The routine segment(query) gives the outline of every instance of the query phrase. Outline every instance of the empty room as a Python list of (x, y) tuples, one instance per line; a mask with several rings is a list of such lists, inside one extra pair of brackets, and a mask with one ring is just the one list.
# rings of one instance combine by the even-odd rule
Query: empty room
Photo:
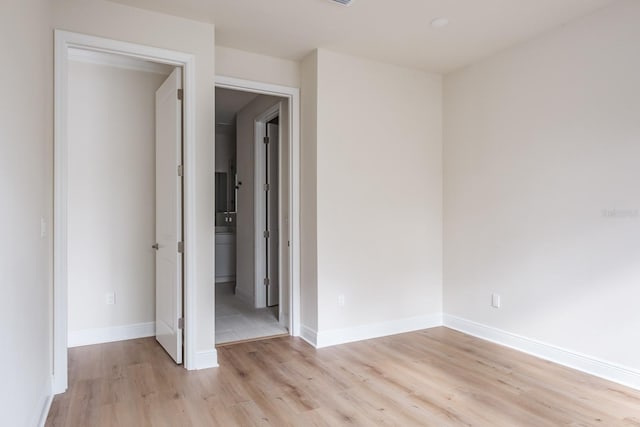
[(1, 265), (3, 338), (0, 420), (1, 426), (374, 426), (640, 426), (640, 32), (640, 0), (241, 0), (4, 0), (0, 6), (3, 99), (0, 117), (2, 221)]

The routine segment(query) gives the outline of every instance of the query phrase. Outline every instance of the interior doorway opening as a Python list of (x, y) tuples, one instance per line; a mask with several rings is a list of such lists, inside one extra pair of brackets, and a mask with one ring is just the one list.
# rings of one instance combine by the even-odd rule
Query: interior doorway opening
[(286, 167), (289, 163), (289, 134), (279, 132), (280, 122), (289, 123), (288, 118), (281, 119), (288, 111), (288, 98), (231, 89), (216, 88), (216, 221), (215, 225), (216, 253), (215, 260), (216, 282), (216, 343), (219, 344), (289, 334), (291, 329), (290, 276), (288, 272), (290, 263), (289, 244), (289, 175)]
[(68, 346), (73, 347), (154, 336), (159, 344), (178, 365), (183, 361), (183, 337), (181, 321), (183, 314), (183, 207), (182, 159), (183, 155), (182, 110), (182, 68), (114, 54), (71, 48), (69, 52), (68, 75), (67, 263), (69, 304), (68, 309)]
[[(53, 392), (63, 393), (68, 387), (68, 347), (154, 336), (160, 353), (168, 353), (175, 362), (193, 370), (196, 328), (193, 295), (194, 222), (189, 219), (194, 206), (193, 185), (195, 180), (194, 147), (194, 59), (192, 55), (70, 32), (56, 30), (55, 69), (54, 211), (54, 306), (53, 315), (54, 341)], [(169, 268), (159, 272), (155, 268), (162, 265)]]

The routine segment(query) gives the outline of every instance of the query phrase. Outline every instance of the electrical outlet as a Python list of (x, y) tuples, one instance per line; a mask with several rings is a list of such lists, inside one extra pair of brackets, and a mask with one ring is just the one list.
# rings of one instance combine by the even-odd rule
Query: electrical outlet
[(106, 294), (106, 304), (109, 305), (114, 305), (115, 303), (115, 294), (114, 292), (110, 292)]
[(47, 229), (46, 222), (44, 218), (41, 218), (40, 227), (40, 234), (41, 238), (45, 238), (47, 233)]
[(344, 295), (339, 295), (338, 298), (338, 306), (340, 307), (344, 307), (346, 303)]
[(492, 307), (496, 308), (500, 308), (501, 306), (501, 296), (498, 294), (492, 294), (492, 299), (491, 303)]

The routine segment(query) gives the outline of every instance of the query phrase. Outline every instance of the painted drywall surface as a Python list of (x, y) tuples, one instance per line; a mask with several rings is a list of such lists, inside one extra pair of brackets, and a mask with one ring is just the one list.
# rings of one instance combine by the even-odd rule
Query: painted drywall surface
[[(3, 95), (0, 108), (0, 194), (3, 200), (0, 215), (2, 243), (0, 247), (0, 284), (3, 296), (0, 302), (0, 318), (4, 326), (2, 334), (0, 397), (2, 408), (0, 412), (0, 426), (33, 426), (37, 424), (51, 390), (52, 357), (50, 256), (51, 252), (51, 181), (53, 68), (52, 34), (49, 30), (50, 2), (43, 0), (8, 0), (0, 3), (0, 38), (2, 73), (0, 84)], [(46, 221), (46, 235), (41, 237), (41, 217)]]
[(301, 326), (317, 333), (318, 326), (317, 237), (317, 190), (316, 185), (317, 155), (317, 141), (318, 59), (317, 51), (314, 51), (301, 62), (301, 133), (300, 156), (300, 284)]
[(236, 290), (246, 301), (253, 301), (255, 293), (255, 235), (254, 194), (255, 188), (254, 184), (255, 154), (255, 120), (268, 109), (282, 100), (276, 97), (260, 95), (238, 112), (236, 120), (236, 132), (237, 138), (236, 145), (238, 181), (242, 183), (237, 193), (236, 238)]
[(196, 278), (196, 320), (198, 324), (196, 342), (196, 351), (209, 351), (215, 349), (214, 306), (214, 219), (214, 177), (214, 85), (212, 77), (214, 73), (214, 29), (212, 25), (117, 4), (102, 0), (58, 0), (54, 2), (53, 27), (61, 29), (194, 54), (196, 66), (196, 118), (196, 210), (195, 214), (197, 241)]
[[(321, 49), (318, 53), (317, 138), (317, 193), (318, 331), (323, 332), (440, 313), (442, 304), (442, 80), (440, 76), (357, 58)], [(344, 296), (344, 306), (339, 306), (339, 296)]]
[[(120, 326), (155, 321), (155, 253), (151, 246), (155, 241), (155, 92), (167, 76), (157, 74), (72, 61), (69, 63), (68, 100), (68, 295), (68, 329), (70, 333), (79, 330)], [(115, 291), (115, 305), (106, 305), (106, 295)]]
[(265, 55), (258, 54), (221, 46), (215, 46), (216, 70), (216, 75), (231, 77), (291, 87), (299, 87), (300, 83), (300, 66), (298, 62), (287, 60)]
[[(640, 43), (640, 2), (622, 1), (534, 41), (508, 51), (445, 78), (445, 312), (460, 317), (635, 369), (640, 369), (640, 286), (640, 193), (637, 186), (640, 181), (640, 59), (637, 48)], [(502, 295), (502, 309), (490, 308), (492, 292)]]

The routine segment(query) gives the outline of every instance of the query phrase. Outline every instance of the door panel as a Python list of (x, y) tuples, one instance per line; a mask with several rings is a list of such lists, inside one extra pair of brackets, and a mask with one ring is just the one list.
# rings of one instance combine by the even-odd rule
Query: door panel
[(182, 242), (182, 180), (178, 175), (178, 166), (182, 164), (182, 102), (178, 97), (178, 90), (182, 88), (181, 68), (176, 68), (156, 92), (156, 270), (156, 339), (167, 352), (178, 364), (182, 363), (183, 350), (182, 345), (183, 334), (178, 321), (182, 316), (183, 256), (178, 251), (178, 242)]
[(266, 177), (269, 190), (267, 193), (266, 213), (267, 217), (267, 230), (269, 230), (269, 236), (267, 240), (267, 257), (266, 262), (269, 281), (267, 292), (267, 306), (271, 307), (279, 304), (279, 203), (278, 198), (279, 182), (278, 178), (279, 160), (279, 126), (268, 122), (267, 127), (267, 135), (270, 141), (267, 145)]

